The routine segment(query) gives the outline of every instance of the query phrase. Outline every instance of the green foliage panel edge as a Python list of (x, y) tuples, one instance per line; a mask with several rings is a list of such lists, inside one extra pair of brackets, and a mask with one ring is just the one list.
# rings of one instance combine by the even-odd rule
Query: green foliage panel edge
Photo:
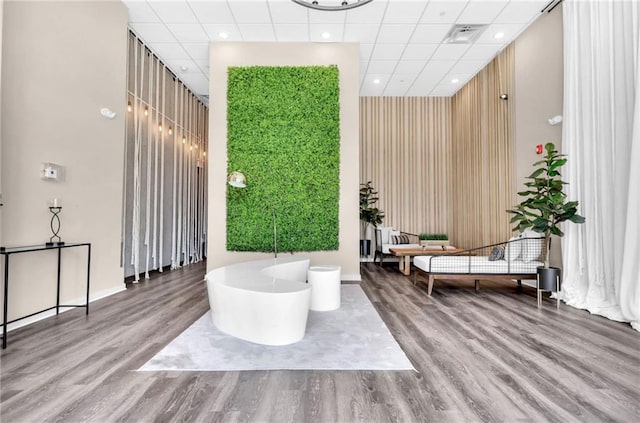
[(339, 83), (337, 66), (272, 67), (253, 66), (249, 67), (229, 67), (228, 72), (227, 113), (227, 173), (240, 170), (247, 178), (247, 188), (235, 188), (227, 185), (227, 251), (273, 251), (273, 222), (275, 217), (277, 224), (277, 251), (316, 251), (339, 250), (339, 170), (340, 160)]

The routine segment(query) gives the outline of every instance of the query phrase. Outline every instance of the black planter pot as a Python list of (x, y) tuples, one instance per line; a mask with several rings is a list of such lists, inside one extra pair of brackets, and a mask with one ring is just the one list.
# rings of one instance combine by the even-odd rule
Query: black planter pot
[(549, 291), (556, 292), (560, 290), (562, 279), (561, 269), (554, 267), (537, 267), (538, 283), (538, 289), (545, 291)]
[(370, 254), (371, 240), (360, 240), (360, 255), (363, 256), (369, 256)]

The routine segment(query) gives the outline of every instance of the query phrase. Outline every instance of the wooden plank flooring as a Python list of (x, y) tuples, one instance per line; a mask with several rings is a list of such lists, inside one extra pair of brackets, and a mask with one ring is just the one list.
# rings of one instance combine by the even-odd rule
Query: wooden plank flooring
[(426, 284), (415, 286), (392, 265), (381, 267), (368, 263), (362, 265), (362, 287), (418, 371), (284, 371), (208, 372), (135, 372), (143, 364), (209, 309), (203, 278), (205, 267), (203, 263), (158, 275), (126, 291), (93, 303), (89, 317), (80, 308), (9, 333), (9, 345), (0, 358), (1, 373), (0, 418), (1, 422), (219, 422), (397, 422), (640, 422), (640, 334), (625, 324), (611, 321), (562, 304), (558, 311), (553, 300), (545, 299), (542, 309), (537, 309), (534, 289), (526, 287), (519, 291), (514, 284), (482, 282), (478, 293), (470, 282), (436, 282), (432, 298), (426, 296)]

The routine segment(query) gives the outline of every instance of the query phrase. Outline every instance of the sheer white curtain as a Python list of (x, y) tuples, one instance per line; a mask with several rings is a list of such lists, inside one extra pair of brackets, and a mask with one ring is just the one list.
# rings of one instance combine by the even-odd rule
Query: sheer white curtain
[(564, 92), (563, 152), (569, 156), (565, 175), (568, 197), (580, 201), (580, 213), (587, 219), (583, 225), (564, 224), (565, 236), (562, 240), (564, 271), (562, 299), (569, 304), (615, 320), (630, 322), (636, 330), (640, 330), (640, 58), (640, 7), (637, 1), (603, 0), (565, 0), (563, 4), (565, 69)]

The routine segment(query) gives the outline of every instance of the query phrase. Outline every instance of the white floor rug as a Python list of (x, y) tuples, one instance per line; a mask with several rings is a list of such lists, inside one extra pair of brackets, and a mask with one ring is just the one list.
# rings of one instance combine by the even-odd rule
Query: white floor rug
[(341, 293), (341, 308), (335, 311), (321, 312), (310, 311), (305, 336), (300, 342), (286, 346), (264, 346), (241, 340), (220, 332), (213, 324), (209, 311), (157, 354), (139, 370), (144, 371), (165, 371), (169, 370), (192, 371), (224, 371), (292, 369), (341, 370), (414, 370), (413, 366), (395, 340), (359, 285), (343, 285)]

